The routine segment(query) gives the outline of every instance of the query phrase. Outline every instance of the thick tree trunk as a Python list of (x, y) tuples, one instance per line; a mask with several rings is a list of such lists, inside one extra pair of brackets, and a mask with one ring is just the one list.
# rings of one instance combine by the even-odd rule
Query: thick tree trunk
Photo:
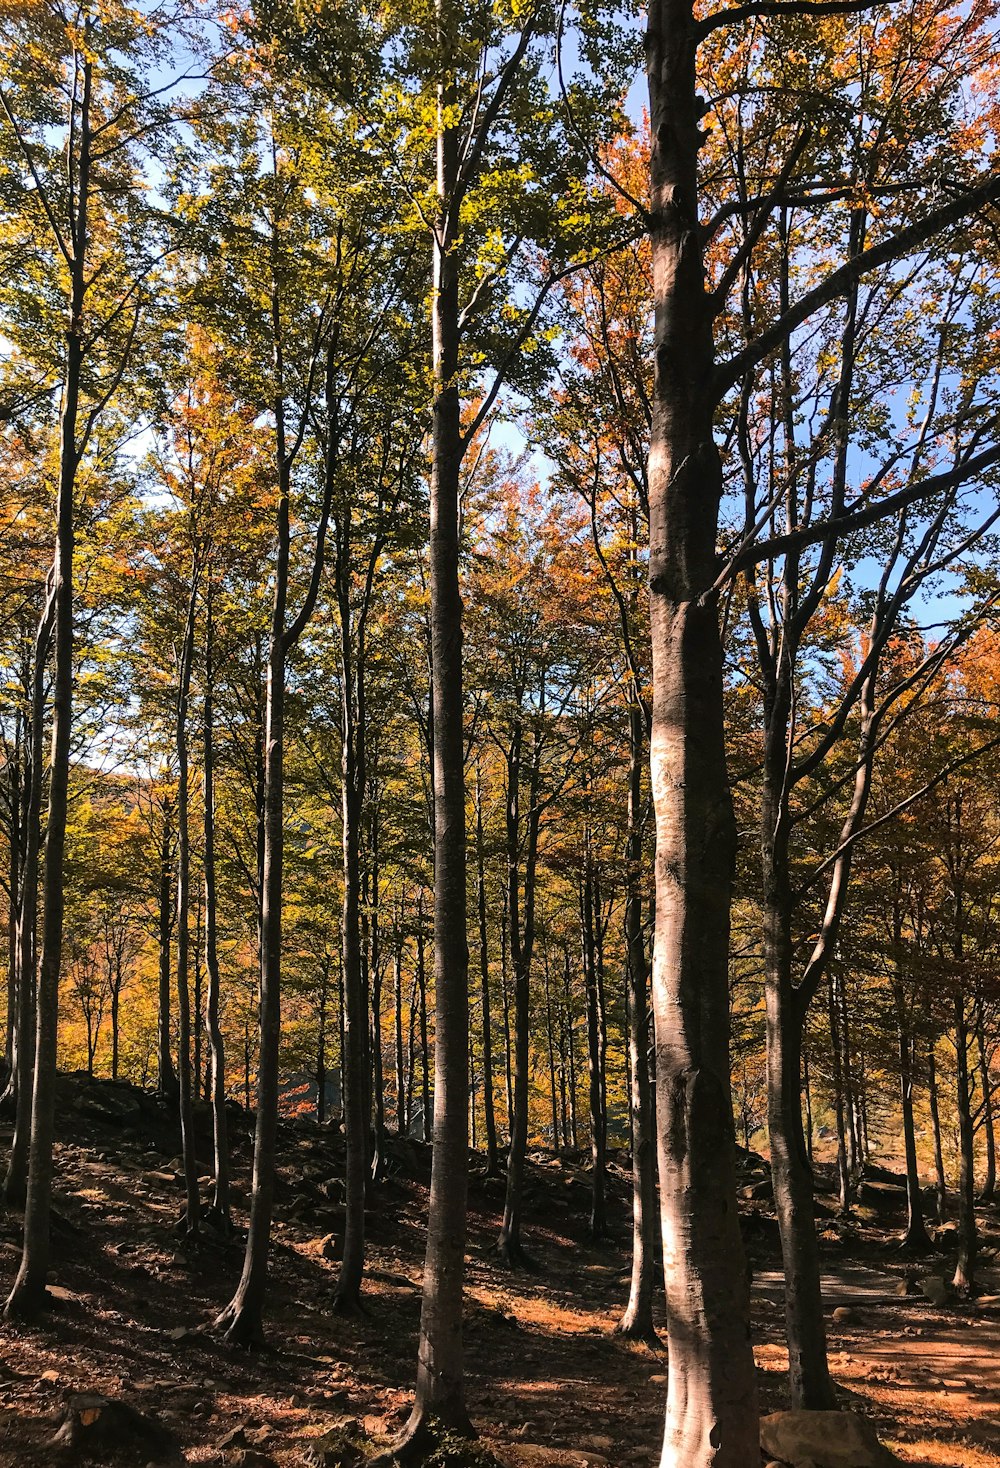
[(760, 1461), (755, 1371), (749, 1336), (747, 1275), (738, 1224), (729, 1053), (728, 937), (735, 850), (735, 826), (725, 764), (721, 650), (714, 587), (721, 469), (713, 434), (713, 343), (699, 239), (697, 168), (700, 110), (695, 81), (696, 32), (689, 0), (651, 0), (646, 46), (650, 102), (652, 243), (655, 315), (655, 371), (649, 469), (650, 523), (650, 598), (653, 668), (651, 773), (656, 825), (656, 919), (652, 986), (655, 1023), (657, 1126), (667, 1325), (671, 1345), (662, 1468), (743, 1468)]

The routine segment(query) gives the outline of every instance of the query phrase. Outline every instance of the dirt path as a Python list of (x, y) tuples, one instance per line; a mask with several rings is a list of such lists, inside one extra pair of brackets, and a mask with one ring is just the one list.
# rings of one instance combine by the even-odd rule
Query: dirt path
[[(358, 1320), (336, 1318), (329, 1310), (338, 1265), (323, 1250), (338, 1218), (327, 1180), (342, 1167), (335, 1139), (307, 1128), (284, 1133), (268, 1327), (277, 1352), (257, 1358), (232, 1351), (205, 1329), (236, 1283), (241, 1248), (180, 1248), (172, 1232), (181, 1197), (171, 1139), (150, 1125), (133, 1137), (70, 1112), (61, 1116), (60, 1211), (54, 1266), (64, 1297), (40, 1330), (0, 1332), (0, 1468), (49, 1468), (53, 1457), (45, 1445), (69, 1391), (99, 1391), (151, 1413), (175, 1432), (187, 1464), (301, 1468), (305, 1443), (347, 1416), (376, 1438), (394, 1432), (408, 1412), (419, 1310), (427, 1156), (419, 1149), (373, 1192), (366, 1314)], [(584, 1168), (550, 1163), (532, 1166), (527, 1232), (538, 1270), (513, 1276), (499, 1268), (492, 1252), (500, 1200), (497, 1186), (477, 1178), (471, 1193), (468, 1336), (469, 1405), (485, 1439), (508, 1468), (650, 1468), (658, 1461), (666, 1382), (666, 1352), (630, 1344), (613, 1334), (628, 1288), (628, 1178), (616, 1170), (611, 1191), (616, 1242), (597, 1248), (586, 1240), (588, 1193)], [(891, 1294), (904, 1272), (891, 1230), (873, 1224), (824, 1241), (825, 1290), (833, 1374), (846, 1404), (870, 1415), (903, 1461), (943, 1468), (1000, 1468), (1000, 1317), (971, 1310), (935, 1309), (926, 1299)], [(784, 1406), (783, 1312), (774, 1221), (759, 1214), (746, 1220), (755, 1270), (754, 1331), (764, 1410)], [(0, 1219), (0, 1289), (12, 1278), (19, 1252), (17, 1219)], [(250, 1138), (236, 1127), (236, 1194), (244, 1203)], [(146, 1456), (95, 1459), (144, 1468)], [(848, 1302), (852, 1319), (834, 1324), (832, 1310)]]

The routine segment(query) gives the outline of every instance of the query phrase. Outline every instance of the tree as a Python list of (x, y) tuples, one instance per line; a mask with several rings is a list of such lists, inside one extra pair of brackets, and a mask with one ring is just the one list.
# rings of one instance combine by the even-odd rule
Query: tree
[(37, 313), (28, 292), (7, 300), (28, 357), (44, 364), (50, 381), (61, 380), (55, 554), (35, 648), (39, 679), (50, 639), (53, 647), (53, 735), (48, 784), (41, 951), (36, 1003), (35, 1050), (23, 1257), (6, 1309), (10, 1316), (31, 1317), (43, 1306), (47, 1271), (59, 985), (63, 929), (63, 871), (72, 730), (74, 517), (79, 476), (97, 425), (129, 368), (148, 283), (160, 251), (159, 232), (134, 187), (139, 142), (157, 122), (166, 137), (172, 109), (162, 87), (151, 95), (140, 74), (150, 48), (140, 38), (158, 33), (123, 8), (84, 9), (68, 17), (56, 5), (16, 16), (3, 57), (4, 150), (17, 164), (8, 174), (13, 212), (46, 243), (34, 249), (32, 284), (44, 299), (50, 336), (42, 339), (32, 330)]

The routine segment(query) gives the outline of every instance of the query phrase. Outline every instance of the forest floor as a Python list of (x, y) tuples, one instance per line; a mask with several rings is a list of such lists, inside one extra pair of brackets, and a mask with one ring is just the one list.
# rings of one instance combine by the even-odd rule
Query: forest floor
[[(366, 1314), (354, 1320), (329, 1311), (338, 1264), (325, 1256), (337, 1227), (342, 1144), (334, 1133), (303, 1121), (284, 1123), (268, 1317), (271, 1352), (250, 1355), (231, 1349), (209, 1332), (212, 1317), (232, 1295), (243, 1262), (241, 1245), (180, 1244), (174, 1232), (182, 1198), (174, 1127), (157, 1101), (131, 1088), (64, 1076), (60, 1089), (54, 1308), (38, 1329), (4, 1327), (0, 1339), (0, 1466), (45, 1465), (62, 1461), (49, 1442), (71, 1394), (94, 1393), (134, 1407), (170, 1434), (172, 1460), (246, 1468), (323, 1463), (323, 1435), (348, 1419), (375, 1442), (395, 1432), (407, 1414), (414, 1369), (429, 1149), (393, 1141), (386, 1177), (371, 1193)], [(584, 1161), (538, 1153), (531, 1164), (526, 1226), (537, 1270), (511, 1276), (491, 1255), (503, 1190), (477, 1173), (471, 1183), (467, 1342), (469, 1403), (485, 1444), (507, 1468), (580, 1468), (584, 1464), (642, 1468), (657, 1462), (666, 1384), (666, 1352), (628, 1343), (613, 1333), (628, 1292), (628, 1174), (613, 1166), (610, 1193), (613, 1239), (599, 1247), (587, 1241), (589, 1186)], [(820, 1218), (832, 1369), (843, 1403), (870, 1417), (904, 1463), (972, 1468), (1000, 1465), (1000, 1303), (935, 1305), (922, 1294), (896, 1295), (908, 1273), (947, 1270), (948, 1250), (915, 1262), (898, 1252), (899, 1190), (875, 1183), (850, 1222)], [(745, 1232), (754, 1270), (754, 1333), (764, 1411), (784, 1406), (781, 1291), (776, 1227), (765, 1199), (745, 1203)], [(84, 1454), (91, 1462), (142, 1466), (157, 1454), (127, 1423), (121, 1434)], [(234, 1110), (232, 1121), (236, 1204), (241, 1216), (247, 1199), (251, 1137), (248, 1118)], [(0, 1286), (6, 1294), (20, 1254), (18, 1218), (0, 1219)], [(982, 1212), (986, 1289), (1000, 1238), (1000, 1214)]]

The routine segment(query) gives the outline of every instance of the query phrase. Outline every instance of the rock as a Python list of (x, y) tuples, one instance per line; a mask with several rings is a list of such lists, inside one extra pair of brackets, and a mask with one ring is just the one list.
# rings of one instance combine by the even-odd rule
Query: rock
[(167, 1333), (168, 1339), (176, 1343), (181, 1343), (193, 1341), (201, 1338), (202, 1332), (195, 1327), (180, 1326), (170, 1329)]
[(807, 1464), (815, 1464), (815, 1468), (890, 1468), (899, 1461), (880, 1443), (872, 1426), (864, 1418), (850, 1412), (793, 1410), (774, 1413), (761, 1419), (761, 1446), (766, 1455), (794, 1468), (807, 1468)]
[(154, 1417), (141, 1413), (127, 1404), (94, 1394), (72, 1394), (67, 1399), (64, 1414), (49, 1446), (88, 1454), (97, 1462), (106, 1462), (124, 1451), (139, 1452), (147, 1459), (158, 1462), (175, 1448), (174, 1434)]
[(117, 1125), (124, 1125), (137, 1119), (142, 1109), (141, 1103), (135, 1094), (125, 1091), (112, 1090), (101, 1086), (92, 1086), (85, 1089), (74, 1101), (74, 1108), (83, 1114)]
[(857, 1317), (856, 1312), (851, 1308), (847, 1306), (841, 1306), (834, 1309), (832, 1316), (833, 1322), (837, 1324), (847, 1324), (856, 1323)]
[(862, 1181), (857, 1189), (857, 1200), (861, 1205), (879, 1210), (891, 1210), (900, 1208), (905, 1202), (905, 1182), (902, 1188), (896, 1184), (879, 1181)]
[(74, 1293), (63, 1287), (54, 1284), (50, 1284), (45, 1287), (48, 1303), (51, 1308), (61, 1309), (76, 1301), (78, 1297)]
[(952, 1298), (951, 1286), (941, 1277), (936, 1275), (929, 1275), (919, 1280), (919, 1287), (924, 1296), (935, 1306), (942, 1307), (950, 1303)]

